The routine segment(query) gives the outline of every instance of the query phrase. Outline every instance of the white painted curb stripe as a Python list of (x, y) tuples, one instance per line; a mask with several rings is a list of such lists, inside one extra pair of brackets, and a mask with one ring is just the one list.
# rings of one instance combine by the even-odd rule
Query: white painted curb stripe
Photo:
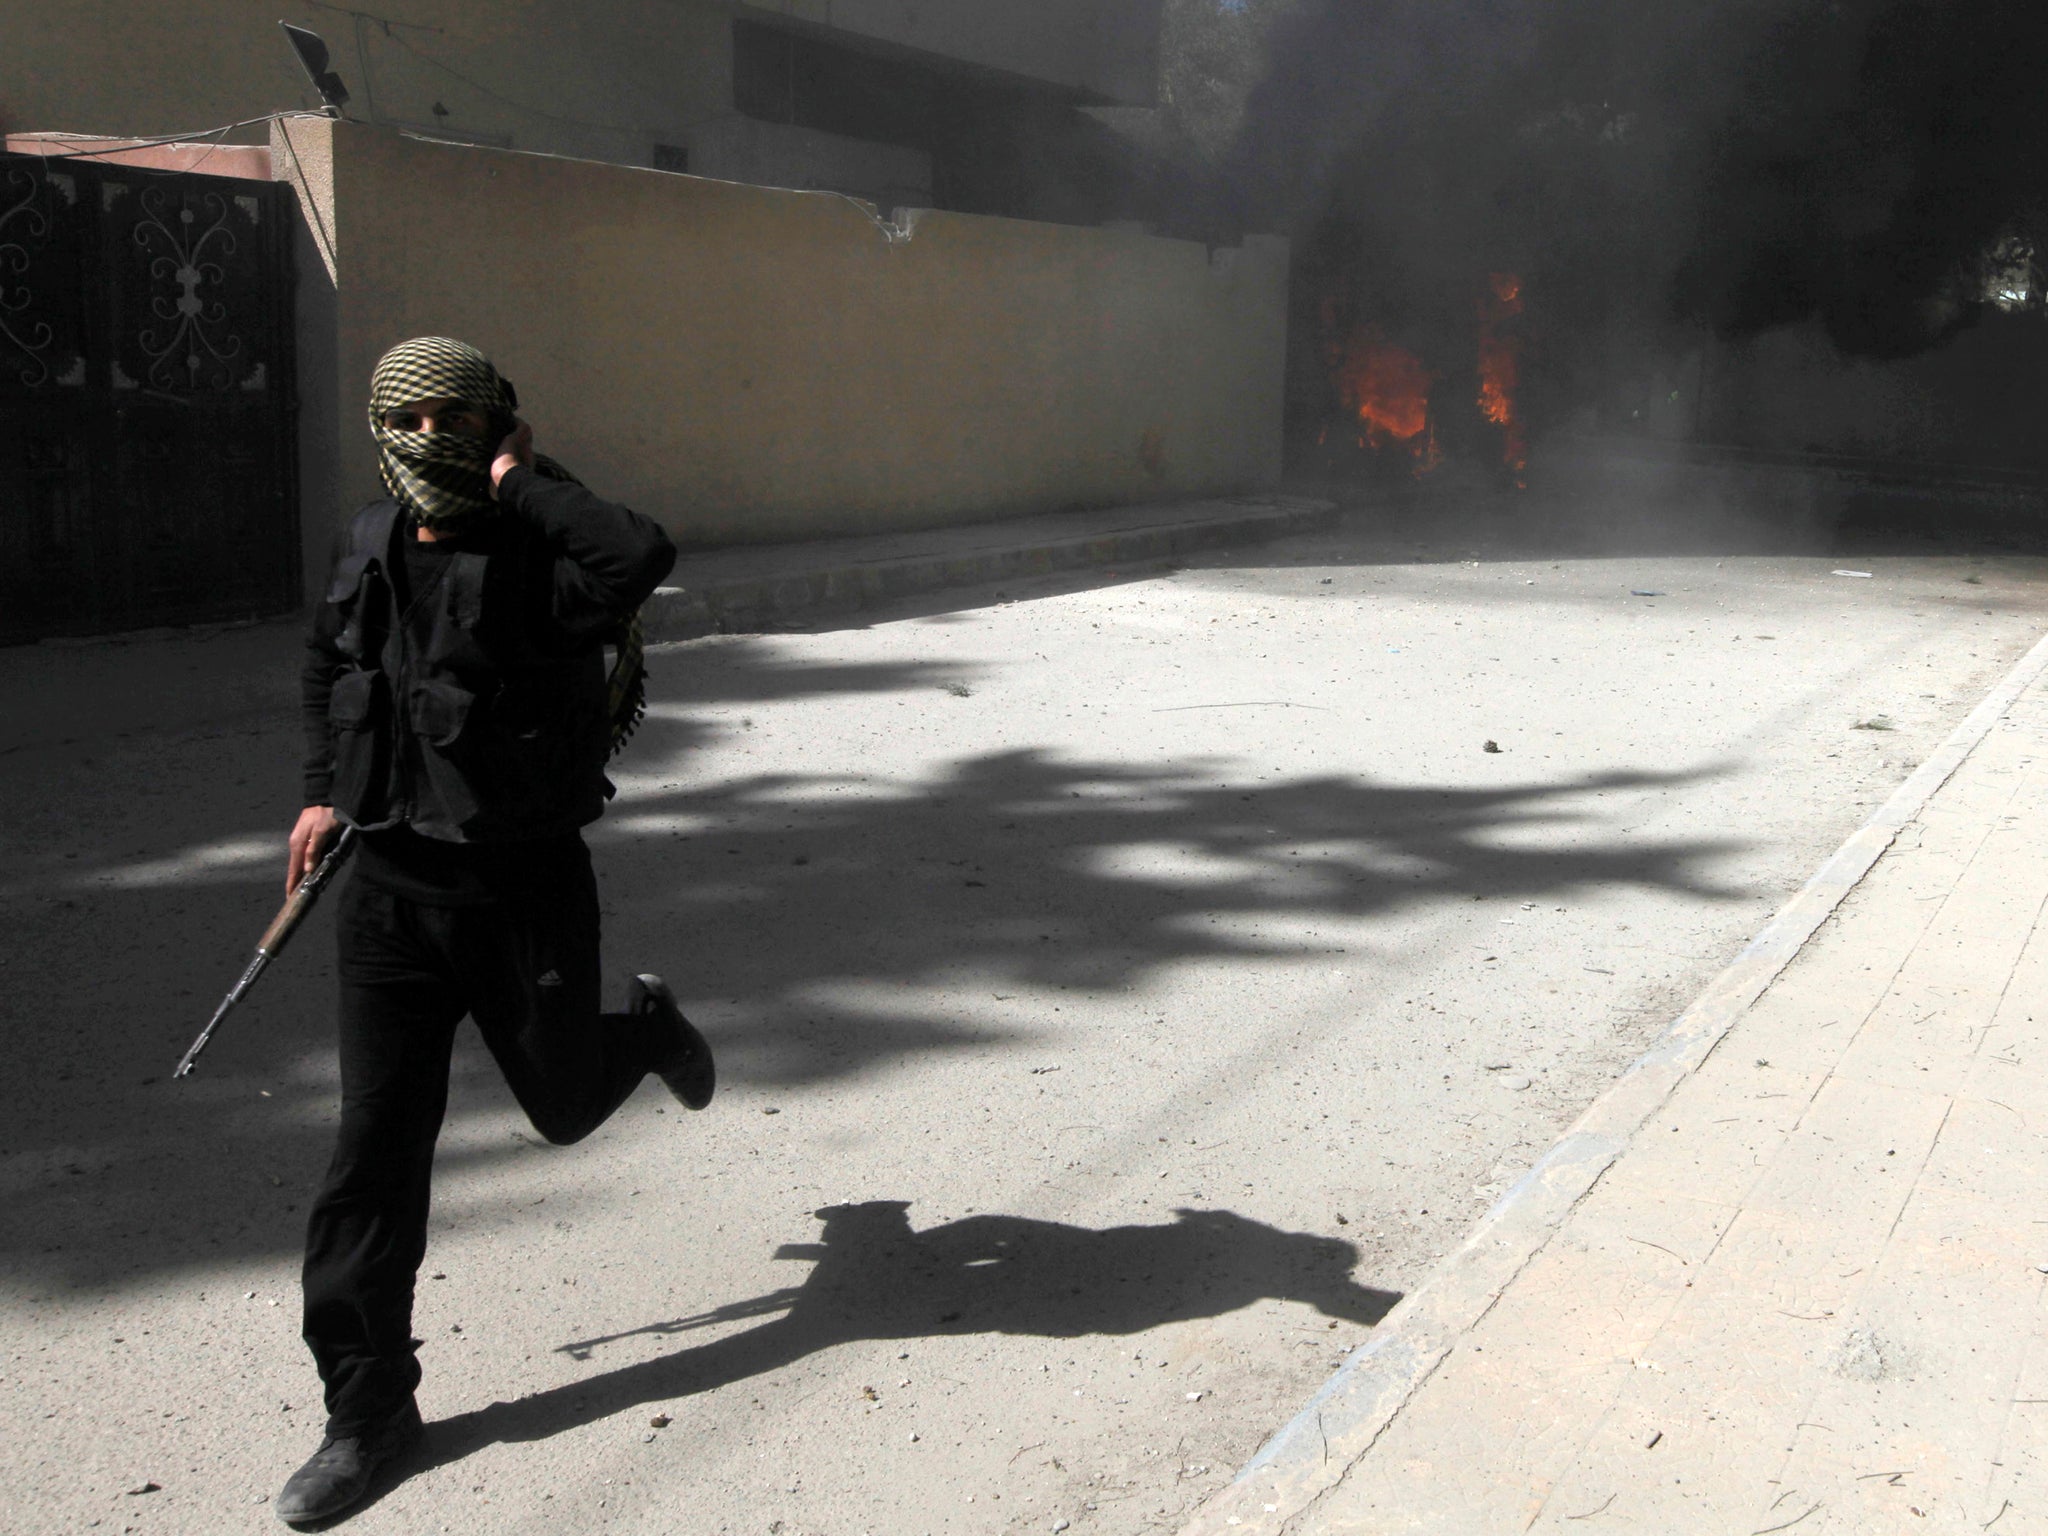
[(1195, 1511), (1180, 1536), (1251, 1536), (1277, 1532), (1343, 1478), (1452, 1349), (1458, 1337), (1477, 1323), (1627, 1146), (1636, 1131), (1702, 1062), (2026, 690), (2048, 670), (2048, 638), (2042, 640), (2001, 680), (1952, 734), (1845, 842), (1705, 990), (1478, 1223), (1466, 1241), (1396, 1306), (1292, 1421), (1271, 1438), (1230, 1483)]

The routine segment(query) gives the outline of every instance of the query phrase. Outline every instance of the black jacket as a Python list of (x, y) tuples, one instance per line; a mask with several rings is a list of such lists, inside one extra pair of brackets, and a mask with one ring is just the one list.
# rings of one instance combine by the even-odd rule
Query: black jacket
[(676, 551), (660, 526), (577, 485), (515, 467), (499, 484), (499, 512), (449, 558), (446, 578), (397, 615), (393, 572), (410, 532), (394, 501), (373, 502), (356, 515), (340, 541), (328, 590), (313, 616), (302, 683), (302, 711), (307, 733), (306, 804), (331, 805), (344, 820), (368, 831), (409, 824), (419, 834), (445, 842), (507, 842), (559, 835), (597, 819), (611, 788), (603, 773), (611, 742), (602, 645), (672, 569)]

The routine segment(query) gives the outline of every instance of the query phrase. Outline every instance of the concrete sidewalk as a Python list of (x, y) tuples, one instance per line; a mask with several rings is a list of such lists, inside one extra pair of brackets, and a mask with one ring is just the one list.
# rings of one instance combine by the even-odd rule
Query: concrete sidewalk
[(784, 544), (735, 547), (685, 555), (642, 613), (649, 640), (674, 641), (717, 632), (751, 632), (841, 614), (918, 593), (1092, 566), (1141, 566), (1179, 559), (1197, 550), (1272, 540), (1334, 526), (1339, 508), (1329, 501), (1271, 493), (1219, 499), (1087, 510), (901, 533)]
[(2048, 642), (2041, 644), (1522, 1182), (1187, 1529), (1188, 1533), (1577, 1532), (1607, 1528), (1666, 1533), (2048, 1531), (2048, 921)]

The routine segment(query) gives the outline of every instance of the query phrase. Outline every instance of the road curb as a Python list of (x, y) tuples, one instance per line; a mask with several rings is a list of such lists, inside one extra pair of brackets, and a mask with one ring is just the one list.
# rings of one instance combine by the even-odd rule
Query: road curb
[(856, 541), (835, 541), (823, 551), (802, 544), (787, 546), (788, 566), (772, 572), (725, 578), (716, 573), (717, 555), (702, 557), (705, 576), (693, 581), (689, 556), (675, 572), (683, 584), (659, 589), (642, 609), (643, 632), (649, 642), (675, 641), (715, 633), (755, 633), (798, 618), (853, 612), (901, 597), (951, 588), (1094, 566), (1143, 565), (1173, 560), (1203, 549), (1263, 542), (1335, 526), (1340, 512), (1335, 502), (1277, 495), (1201, 504), (1225, 509), (1200, 516), (1173, 516), (1078, 532), (1048, 532), (1037, 518), (1022, 536), (999, 523), (933, 532), (932, 549), (863, 559)]
[(1229, 1484), (1196, 1509), (1179, 1536), (1265, 1536), (1282, 1531), (1337, 1485), (1428, 1378), (1548, 1241), (1628, 1145), (1639, 1128), (1707, 1057), (2030, 685), (2048, 671), (2048, 637), (2017, 663), (1957, 728), (1764, 926), (1736, 958), (1478, 1223), (1466, 1240), (1393, 1310), (1288, 1424), (1270, 1439)]

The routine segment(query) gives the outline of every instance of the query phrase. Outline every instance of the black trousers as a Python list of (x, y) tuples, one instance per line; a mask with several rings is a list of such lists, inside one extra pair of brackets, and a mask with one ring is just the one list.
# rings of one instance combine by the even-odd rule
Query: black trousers
[(646, 1026), (626, 1014), (600, 1014), (599, 911), (587, 850), (554, 884), (480, 905), (432, 906), (352, 878), (338, 904), (342, 1110), (335, 1154), (309, 1220), (303, 1277), (304, 1333), (325, 1386), (329, 1435), (351, 1435), (401, 1402), (421, 1379), (411, 1327), (416, 1274), (425, 1252), (433, 1153), (446, 1105), (453, 1034), (465, 1014), (472, 1016), (519, 1104), (539, 1133), (553, 1144), (575, 1143), (602, 1123), (635, 1088), (653, 1058)]

